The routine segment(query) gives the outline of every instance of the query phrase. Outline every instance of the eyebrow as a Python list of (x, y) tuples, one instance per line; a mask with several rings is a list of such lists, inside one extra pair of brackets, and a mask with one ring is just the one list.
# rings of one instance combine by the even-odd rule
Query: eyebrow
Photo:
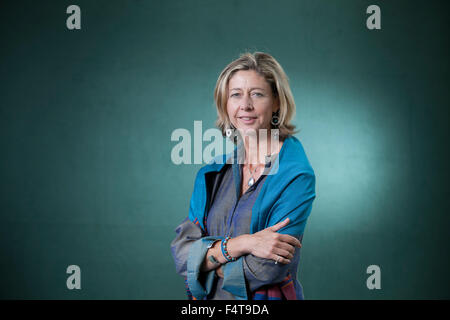
[[(265, 89), (257, 87), (252, 87), (254, 88), (250, 88), (250, 90), (258, 89), (264, 91), (265, 91)], [(230, 89), (230, 91), (235, 90), (243, 90), (240, 88), (234, 88)]]

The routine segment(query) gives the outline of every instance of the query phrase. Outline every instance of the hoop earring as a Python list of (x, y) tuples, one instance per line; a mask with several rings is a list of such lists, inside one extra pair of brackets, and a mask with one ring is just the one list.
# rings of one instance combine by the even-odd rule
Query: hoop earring
[(279, 110), (276, 110), (278, 111), (272, 113), (272, 115), (271, 124), (276, 127), (279, 125)]

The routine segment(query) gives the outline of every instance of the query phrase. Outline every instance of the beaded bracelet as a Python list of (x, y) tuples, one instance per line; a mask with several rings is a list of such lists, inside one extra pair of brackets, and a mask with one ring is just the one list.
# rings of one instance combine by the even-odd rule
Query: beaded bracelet
[(230, 238), (228, 235), (226, 238), (221, 241), (221, 247), (222, 253), (225, 258), (228, 262), (231, 262), (236, 261), (236, 258), (231, 256), (228, 252), (227, 249), (227, 243)]

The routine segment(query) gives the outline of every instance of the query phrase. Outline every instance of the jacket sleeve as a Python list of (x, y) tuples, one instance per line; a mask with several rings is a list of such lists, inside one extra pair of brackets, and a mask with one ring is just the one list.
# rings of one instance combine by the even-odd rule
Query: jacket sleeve
[(187, 262), (187, 284), (191, 294), (195, 299), (200, 300), (204, 299), (211, 293), (214, 279), (215, 277), (215, 269), (202, 273), (201, 268), (210, 244), (217, 240), (223, 239), (220, 237), (207, 236), (195, 241), (190, 247)]
[(176, 229), (177, 234), (175, 238), (171, 243), (171, 251), (175, 262), (176, 272), (185, 278), (187, 288), (188, 297), (198, 299), (204, 299), (211, 291), (215, 273), (215, 269), (208, 272), (201, 272), (200, 269), (208, 249), (207, 246), (216, 240), (222, 239), (219, 237), (213, 237), (203, 236), (201, 228), (187, 217)]
[(175, 239), (171, 243), (171, 250), (174, 261), (175, 262), (176, 272), (185, 278), (187, 275), (187, 263), (189, 252), (190, 247), (194, 242), (202, 237), (202, 232), (200, 227), (192, 222), (189, 218), (187, 218), (175, 229), (176, 235)]
[(201, 194), (202, 183), (201, 174), (201, 168), (196, 175), (193, 191), (191, 195), (189, 209), (189, 214), (177, 228), (175, 229), (176, 235), (175, 239), (171, 243), (171, 251), (175, 264), (177, 273), (184, 277), (187, 277), (187, 261), (190, 248), (195, 241), (200, 239), (203, 235), (203, 230), (195, 218), (195, 213), (200, 209), (196, 200)]

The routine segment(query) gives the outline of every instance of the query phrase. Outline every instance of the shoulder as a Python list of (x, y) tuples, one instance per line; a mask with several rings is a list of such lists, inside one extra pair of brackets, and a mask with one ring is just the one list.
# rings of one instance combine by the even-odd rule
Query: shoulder
[(194, 185), (194, 193), (199, 192), (204, 189), (205, 189), (206, 185), (206, 181), (209, 173), (218, 173), (226, 169), (231, 166), (227, 162), (229, 155), (224, 154), (215, 157), (205, 165), (199, 168), (195, 176)]
[(284, 186), (288, 185), (294, 180), (301, 178), (302, 179), (306, 179), (315, 180), (315, 173), (309, 161), (302, 144), (295, 136), (289, 136), (284, 142), (280, 151), (278, 164), (275, 167), (273, 171), (271, 171), (271, 178), (277, 185)]
[(293, 136), (286, 138), (280, 151), (278, 164), (275, 164), (273, 169), (269, 174), (266, 181), (266, 194), (270, 194), (271, 201), (277, 199), (282, 196), (286, 198), (298, 199), (298, 195), (308, 195), (315, 194), (315, 188), (316, 180), (315, 173), (307, 157), (301, 142)]
[(233, 153), (228, 153), (230, 154), (222, 154), (217, 156), (212, 159), (198, 170), (196, 176), (196, 180), (199, 179), (207, 173), (212, 172), (218, 172), (222, 170), (228, 164), (230, 164), (230, 157), (231, 159)]
[(284, 171), (293, 173), (310, 175), (313, 176), (315, 175), (314, 171), (310, 163), (303, 146), (299, 139), (294, 136), (289, 136), (284, 142), (280, 154), (280, 168), (284, 169)]

